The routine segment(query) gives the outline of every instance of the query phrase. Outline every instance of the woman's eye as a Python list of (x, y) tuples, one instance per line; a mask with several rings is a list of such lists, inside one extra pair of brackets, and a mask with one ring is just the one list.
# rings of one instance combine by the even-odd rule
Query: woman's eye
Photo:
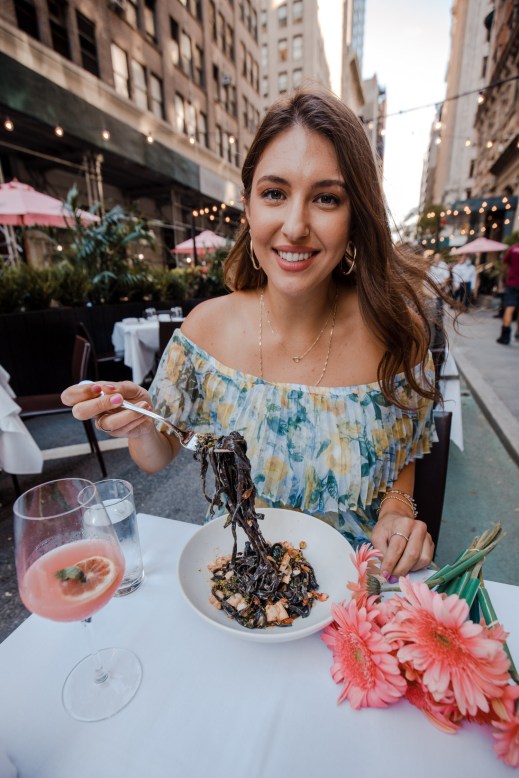
[(316, 197), (317, 202), (326, 205), (337, 205), (340, 203), (340, 199), (336, 195), (328, 194), (323, 194)]
[(284, 196), (282, 190), (274, 189), (269, 189), (262, 193), (262, 198), (268, 200), (272, 201), (276, 201), (281, 200)]

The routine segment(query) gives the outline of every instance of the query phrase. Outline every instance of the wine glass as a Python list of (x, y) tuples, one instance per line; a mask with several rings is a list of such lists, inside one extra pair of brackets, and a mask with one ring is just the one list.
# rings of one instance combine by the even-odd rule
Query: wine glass
[(62, 693), (63, 706), (72, 717), (84, 721), (97, 721), (110, 717), (126, 706), (136, 693), (142, 679), (142, 669), (139, 659), (128, 649), (110, 648), (98, 651), (93, 648), (90, 623), (92, 615), (106, 604), (117, 590), (124, 573), (124, 558), (116, 534), (94, 484), (86, 479), (66, 478), (38, 485), (20, 496), (14, 504), (14, 529), (16, 568), (20, 598), (28, 610), (45, 618), (58, 621), (83, 621), (92, 652), (74, 667), (66, 679)]

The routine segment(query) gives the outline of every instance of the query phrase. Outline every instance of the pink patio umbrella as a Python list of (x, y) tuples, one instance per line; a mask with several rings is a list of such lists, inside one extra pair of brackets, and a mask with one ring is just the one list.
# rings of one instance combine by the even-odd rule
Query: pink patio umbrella
[(499, 252), (510, 247), (506, 244), (485, 238), (479, 237), (474, 240), (452, 250), (452, 254), (476, 253), (493, 252)]
[[(227, 239), (220, 236), (210, 230), (205, 230), (195, 237), (195, 243), (197, 252), (205, 253), (210, 252), (222, 247), (225, 247), (228, 243)], [(193, 254), (193, 241), (191, 237), (175, 246), (172, 251), (176, 253), (187, 254)]]
[[(0, 224), (16, 226), (48, 226), (62, 228), (70, 227), (74, 221), (74, 216), (64, 203), (57, 199), (36, 190), (32, 187), (14, 179), (7, 183), (0, 184)], [(81, 221), (85, 225), (99, 221), (99, 217), (86, 211), (79, 209), (77, 213)]]

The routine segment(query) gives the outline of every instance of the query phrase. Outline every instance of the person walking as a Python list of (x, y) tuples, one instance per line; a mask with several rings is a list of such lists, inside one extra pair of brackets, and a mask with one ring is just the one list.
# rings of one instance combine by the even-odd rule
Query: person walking
[(452, 275), (454, 291), (454, 299), (460, 302), (464, 309), (468, 310), (472, 293), (476, 284), (476, 270), (470, 258), (462, 256), (452, 270)]
[[(519, 244), (515, 244), (508, 249), (503, 258), (503, 271), (505, 278), (505, 284), (503, 300), (504, 311), (503, 316), (501, 334), (496, 343), (509, 346), (511, 337), (511, 326), (515, 309), (519, 308)], [(519, 320), (518, 320), (515, 339), (519, 340)]]

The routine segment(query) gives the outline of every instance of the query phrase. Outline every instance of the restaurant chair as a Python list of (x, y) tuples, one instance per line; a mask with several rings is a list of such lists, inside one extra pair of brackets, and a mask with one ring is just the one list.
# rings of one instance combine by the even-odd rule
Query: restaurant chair
[[(14, 401), (20, 406), (21, 410), (19, 415), (22, 420), (49, 415), (72, 413), (71, 407), (62, 404), (60, 394), (57, 393), (14, 397)], [(91, 352), (90, 342), (79, 335), (76, 335), (72, 355), (71, 379), (74, 384), (88, 378), (88, 368)], [(107, 472), (103, 456), (99, 446), (92, 419), (82, 421), (88, 441), (92, 453), (96, 455), (103, 478), (107, 477)], [(15, 474), (11, 474), (16, 494), (19, 496), (21, 492), (18, 480)]]
[(76, 328), (77, 334), (89, 342), (90, 348), (89, 360), (92, 371), (92, 376), (93, 380), (118, 381), (131, 378), (131, 374), (128, 368), (124, 364), (123, 358), (117, 355), (113, 349), (105, 353), (99, 354), (97, 351), (91, 334), (84, 322), (78, 321)]
[(159, 361), (161, 357), (172, 336), (175, 329), (181, 326), (180, 322), (169, 321), (165, 321), (159, 320)]
[(446, 486), (452, 416), (452, 412), (434, 410), (434, 421), (438, 437), (438, 441), (433, 445), (430, 453), (421, 458), (416, 460), (414, 495), (420, 519), (426, 522), (430, 534), (436, 547), (440, 530)]

